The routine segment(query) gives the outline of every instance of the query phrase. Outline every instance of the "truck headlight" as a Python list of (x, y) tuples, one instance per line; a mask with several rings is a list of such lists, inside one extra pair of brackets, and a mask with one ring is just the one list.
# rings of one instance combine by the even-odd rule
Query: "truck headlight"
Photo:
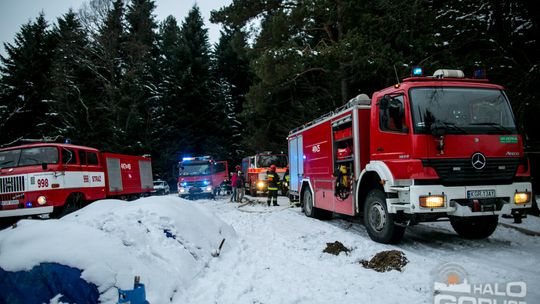
[(179, 188), (179, 193), (184, 193), (185, 191), (185, 189), (183, 188)]
[(212, 186), (207, 186), (206, 189), (206, 191), (211, 192), (212, 190)]
[(529, 192), (516, 192), (514, 195), (514, 200), (515, 204), (526, 204), (529, 202), (530, 202), (531, 197), (531, 193)]
[(445, 206), (445, 196), (441, 195), (430, 195), (426, 196), (420, 196), (419, 199), (419, 203), (421, 207), (428, 208), (441, 208)]
[(264, 188), (265, 184), (263, 181), (259, 181), (257, 184), (257, 187), (261, 189)]
[(47, 200), (45, 196), (39, 196), (37, 199), (37, 203), (40, 205), (42, 205), (46, 204)]

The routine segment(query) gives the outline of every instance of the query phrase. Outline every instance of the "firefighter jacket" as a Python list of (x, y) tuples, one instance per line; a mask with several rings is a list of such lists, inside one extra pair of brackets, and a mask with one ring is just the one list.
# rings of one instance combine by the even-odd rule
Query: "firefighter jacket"
[(235, 185), (234, 186), (238, 188), (244, 188), (245, 184), (245, 179), (243, 175), (241, 174), (239, 175), (238, 175), (235, 181)]
[(234, 187), (238, 187), (236, 186), (238, 175), (235, 171), (235, 174), (234, 172), (231, 178), (231, 186)]
[(285, 173), (285, 174), (283, 178), (284, 181), (289, 182), (290, 180), (290, 176), (289, 171), (288, 169)]
[(267, 172), (268, 186), (268, 190), (278, 190), (278, 185), (280, 181), (280, 178), (278, 174), (274, 171), (269, 171)]

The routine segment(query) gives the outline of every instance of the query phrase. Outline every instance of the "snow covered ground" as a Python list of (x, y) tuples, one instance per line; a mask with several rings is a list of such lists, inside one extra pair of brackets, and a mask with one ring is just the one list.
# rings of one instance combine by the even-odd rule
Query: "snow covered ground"
[[(147, 299), (152, 303), (167, 303), (172, 298), (173, 303), (432, 303), (434, 279), (440, 274), (437, 269), (449, 262), (456, 263), (466, 271), (469, 282), (486, 284), (524, 281), (527, 285), (527, 303), (540, 303), (540, 237), (531, 236), (501, 225), (489, 239), (477, 241), (464, 240), (458, 237), (447, 222), (423, 224), (409, 228), (402, 243), (396, 246), (379, 244), (370, 240), (362, 224), (345, 218), (321, 221), (305, 217), (299, 208), (269, 207), (262, 205), (248, 205), (241, 208), (225, 199), (186, 201), (173, 196), (147, 198), (128, 203), (109, 200), (97, 202), (63, 219), (42, 221), (24, 220), (15, 229), (7, 228), (0, 232), (0, 267), (10, 271), (29, 269), (41, 261), (58, 262), (83, 269), (82, 278), (99, 286), (102, 302), (112, 303), (116, 301), (116, 287), (131, 288), (134, 275), (141, 275), (141, 282), (146, 285)], [(403, 250), (409, 262), (402, 271), (377, 272), (362, 267), (358, 261), (372, 258), (378, 252), (392, 249)], [(353, 251), (336, 256), (322, 252), (327, 244), (338, 240)], [(540, 232), (540, 219), (531, 216), (524, 220), (527, 229)], [(222, 237), (227, 239), (219, 257), (213, 259), (210, 254), (218, 245)], [(287, 200), (280, 196), (280, 205), (287, 206)], [(38, 232), (49, 235), (45, 240)], [(165, 230), (177, 239), (166, 236)]]

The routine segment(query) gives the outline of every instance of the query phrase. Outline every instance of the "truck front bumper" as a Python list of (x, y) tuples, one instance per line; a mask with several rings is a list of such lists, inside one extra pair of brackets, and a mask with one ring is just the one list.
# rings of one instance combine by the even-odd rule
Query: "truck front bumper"
[(189, 186), (185, 187), (179, 187), (178, 191), (178, 195), (181, 197), (193, 196), (200, 195), (205, 195), (212, 194), (214, 190), (215, 189), (211, 186), (199, 187), (192, 187)]
[[(387, 206), (390, 213), (396, 213), (399, 211), (409, 214), (416, 214), (445, 213), (451, 216), (459, 216), (463, 217), (508, 214), (515, 210), (524, 210), (532, 207), (532, 188), (531, 183), (525, 182), (521, 182), (505, 185), (456, 186), (449, 187), (438, 185), (414, 185), (406, 187), (391, 187), (397, 194), (397, 198), (387, 198)], [(420, 197), (429, 196), (444, 196), (444, 206), (437, 208), (428, 208), (420, 206)], [(516, 204), (514, 200), (515, 193), (529, 193), (529, 202), (522, 204)], [(486, 193), (493, 194), (488, 197), (472, 197), (471, 194)]]
[(0, 213), (0, 218), (5, 217), (13, 217), (28, 216), (35, 215), (48, 214), (53, 212), (53, 206), (46, 206), (44, 207), (22, 208), (6, 210), (1, 210)]

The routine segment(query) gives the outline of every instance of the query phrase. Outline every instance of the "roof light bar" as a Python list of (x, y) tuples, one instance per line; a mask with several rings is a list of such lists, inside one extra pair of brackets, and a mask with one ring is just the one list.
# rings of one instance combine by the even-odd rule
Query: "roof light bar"
[(433, 75), (433, 77), (438, 78), (464, 78), (465, 76), (463, 72), (464, 71), (459, 70), (445, 69), (438, 69)]

